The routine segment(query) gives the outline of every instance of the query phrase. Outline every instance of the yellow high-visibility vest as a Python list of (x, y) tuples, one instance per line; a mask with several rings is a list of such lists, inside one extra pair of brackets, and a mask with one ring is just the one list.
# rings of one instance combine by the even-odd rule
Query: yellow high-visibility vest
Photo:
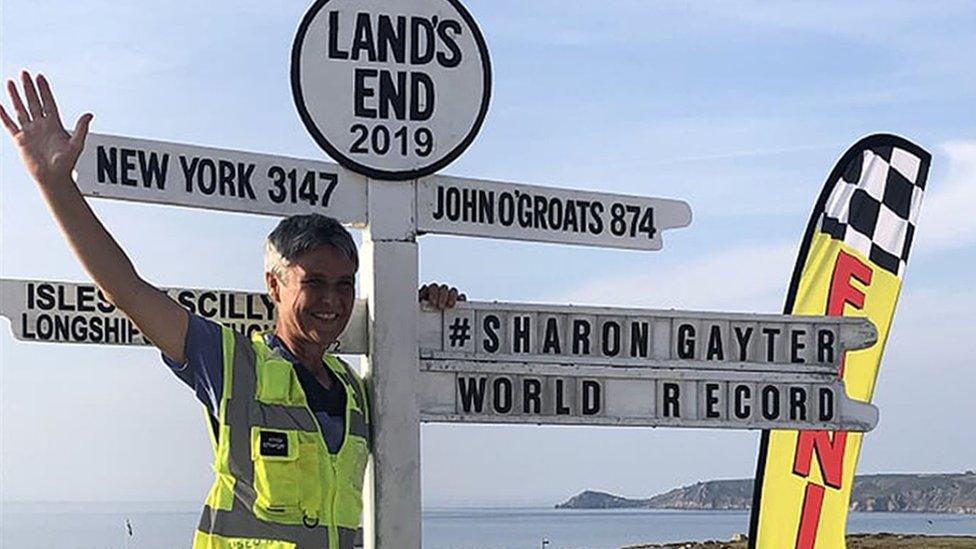
[(263, 334), (255, 333), (252, 339), (223, 326), (223, 388), (216, 425), (220, 436), (215, 436), (213, 423), (208, 421), (215, 454), (214, 469), (216, 477), (208, 496), (194, 540), (193, 549), (351, 549), (362, 511), (362, 485), (369, 452), (368, 411), (365, 388), (360, 378), (343, 362), (327, 354), (323, 360), (346, 389), (345, 437), (337, 454), (329, 454), (314, 414), (308, 407), (305, 394), (290, 362), (265, 344)]

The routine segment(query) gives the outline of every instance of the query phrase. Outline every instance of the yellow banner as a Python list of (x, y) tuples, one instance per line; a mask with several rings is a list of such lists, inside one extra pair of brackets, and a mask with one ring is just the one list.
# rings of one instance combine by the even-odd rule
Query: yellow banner
[[(849, 149), (833, 169), (816, 204), (802, 242), (784, 310), (785, 314), (819, 314), (869, 317), (880, 334), (876, 346), (846, 353), (840, 372), (850, 398), (867, 402), (871, 401), (884, 348), (896, 306), (927, 179), (931, 155), (913, 143), (894, 135), (878, 134), (864, 138)], [(845, 529), (852, 485), (863, 434), (849, 432), (775, 430), (762, 432), (750, 530), (750, 547), (761, 549), (837, 549), (845, 547)]]

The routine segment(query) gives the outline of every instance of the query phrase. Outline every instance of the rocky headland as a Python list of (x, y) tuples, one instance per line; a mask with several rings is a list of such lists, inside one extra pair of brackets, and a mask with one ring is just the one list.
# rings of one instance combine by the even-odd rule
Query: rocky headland
[[(976, 473), (968, 471), (960, 474), (877, 474), (856, 476), (852, 490), (851, 511), (866, 511), (976, 514)], [(733, 479), (729, 480), (712, 480), (678, 488), (644, 499), (627, 498), (603, 492), (587, 490), (554, 507), (561, 509), (624, 509), (631, 508), (654, 509), (713, 510), (746, 510), (750, 508), (753, 492), (753, 479)]]

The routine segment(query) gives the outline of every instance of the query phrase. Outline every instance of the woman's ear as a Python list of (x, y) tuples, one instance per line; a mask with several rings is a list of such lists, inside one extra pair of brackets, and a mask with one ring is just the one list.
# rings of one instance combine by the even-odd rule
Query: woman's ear
[(280, 287), (279, 289), (280, 282), (274, 274), (270, 272), (265, 272), (265, 279), (268, 293), (274, 303), (277, 304), (280, 302)]

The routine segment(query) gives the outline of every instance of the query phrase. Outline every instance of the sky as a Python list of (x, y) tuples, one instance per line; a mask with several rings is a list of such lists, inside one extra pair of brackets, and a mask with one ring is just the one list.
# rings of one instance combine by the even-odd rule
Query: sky
[[(976, 51), (976, 5), (971, 2), (596, 2), (469, 0), (464, 3), (482, 28), (491, 54), (494, 82), (491, 106), (479, 137), (444, 174), (686, 200), (694, 213), (692, 226), (667, 232), (663, 251), (645, 252), (443, 236), (420, 237), (420, 280), (449, 282), (472, 299), (772, 313), (780, 312), (804, 227), (827, 174), (845, 149), (865, 134), (900, 133), (933, 153), (932, 169), (912, 254), (875, 394), (882, 420), (864, 441), (858, 472), (956, 472), (976, 468), (976, 437), (972, 436), (976, 363), (969, 345), (976, 330), (976, 291), (971, 270), (976, 268), (976, 78), (969, 52)], [(291, 43), (307, 2), (226, 1), (143, 3), (5, 0), (0, 18), (0, 74), (9, 79), (24, 67), (48, 75), (65, 118), (95, 112), (92, 131), (308, 158), (324, 158), (295, 113), (288, 76)], [(150, 349), (21, 343), (12, 338), (6, 321), (0, 321), (0, 499), (7, 501), (201, 501), (213, 477), (202, 407)], [(424, 505), (552, 505), (588, 488), (642, 498), (703, 479), (750, 477), (755, 469), (759, 432), (643, 428), (424, 425), (421, 430)], [(159, 285), (262, 291), (262, 242), (277, 220), (270, 217), (92, 200), (93, 207), (145, 278)], [(0, 275), (9, 278), (86, 281), (5, 135), (0, 144)]]

